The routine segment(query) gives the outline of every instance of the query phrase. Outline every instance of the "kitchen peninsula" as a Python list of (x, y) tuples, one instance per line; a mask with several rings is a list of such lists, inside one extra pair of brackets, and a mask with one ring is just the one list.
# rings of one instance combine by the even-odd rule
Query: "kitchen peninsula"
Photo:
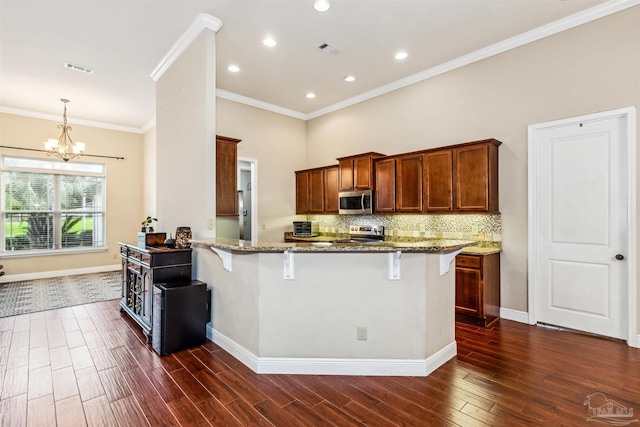
[(373, 244), (317, 242), (309, 243), (253, 243), (248, 241), (216, 238), (192, 239), (197, 257), (197, 269), (216, 279), (210, 283), (213, 293), (211, 339), (256, 372), (271, 373), (426, 376), (455, 355), (454, 316), (455, 276), (450, 264), (463, 247), (475, 244), (471, 241), (437, 239), (418, 242), (381, 242)]

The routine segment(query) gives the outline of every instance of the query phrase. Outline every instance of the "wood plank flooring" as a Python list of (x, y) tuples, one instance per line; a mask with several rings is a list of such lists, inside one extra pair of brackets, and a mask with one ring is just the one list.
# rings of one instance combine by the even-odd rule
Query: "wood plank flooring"
[(568, 332), (562, 332), (501, 320), (488, 329), (456, 324), (458, 356), (427, 377), (390, 377), (257, 375), (213, 343), (164, 357), (157, 356), (146, 343), (139, 327), (119, 311), (116, 300), (61, 309), (0, 319), (0, 426), (257, 426), (485, 426), (555, 426), (586, 425), (590, 413), (584, 403), (588, 395), (597, 392), (640, 415), (640, 351), (620, 342)]

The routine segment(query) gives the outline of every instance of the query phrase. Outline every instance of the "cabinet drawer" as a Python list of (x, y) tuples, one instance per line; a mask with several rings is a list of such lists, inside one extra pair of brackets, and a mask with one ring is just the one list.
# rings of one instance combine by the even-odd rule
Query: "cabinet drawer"
[(458, 255), (456, 258), (456, 266), (459, 267), (475, 268), (479, 269), (481, 260), (479, 256), (463, 255)]

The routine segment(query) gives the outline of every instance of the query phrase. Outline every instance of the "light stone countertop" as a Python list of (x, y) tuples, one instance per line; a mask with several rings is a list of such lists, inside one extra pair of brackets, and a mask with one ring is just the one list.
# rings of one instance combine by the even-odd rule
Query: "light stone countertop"
[(203, 238), (199, 239), (191, 239), (191, 243), (207, 246), (223, 250), (241, 253), (274, 252), (287, 252), (308, 253), (317, 252), (321, 253), (334, 252), (393, 252), (397, 251), (408, 252), (445, 253), (455, 251), (476, 244), (477, 242), (466, 240), (438, 239), (427, 239), (423, 241), (411, 242), (391, 242), (387, 241), (371, 243), (334, 243), (326, 241), (320, 241), (292, 243), (266, 243), (262, 242), (254, 243), (244, 240), (220, 238)]

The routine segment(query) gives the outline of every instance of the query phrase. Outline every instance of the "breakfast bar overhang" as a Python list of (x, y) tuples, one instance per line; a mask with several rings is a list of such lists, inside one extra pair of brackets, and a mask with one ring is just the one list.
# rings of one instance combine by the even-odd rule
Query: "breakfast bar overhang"
[(198, 273), (212, 277), (212, 317), (207, 332), (210, 339), (257, 373), (360, 375), (395, 375), (426, 376), (456, 355), (454, 328), (455, 273), (448, 271), (448, 266), (460, 250), (474, 242), (455, 240), (432, 240), (410, 243), (384, 243), (373, 245), (292, 243), (254, 244), (248, 241), (211, 238), (193, 240)]

